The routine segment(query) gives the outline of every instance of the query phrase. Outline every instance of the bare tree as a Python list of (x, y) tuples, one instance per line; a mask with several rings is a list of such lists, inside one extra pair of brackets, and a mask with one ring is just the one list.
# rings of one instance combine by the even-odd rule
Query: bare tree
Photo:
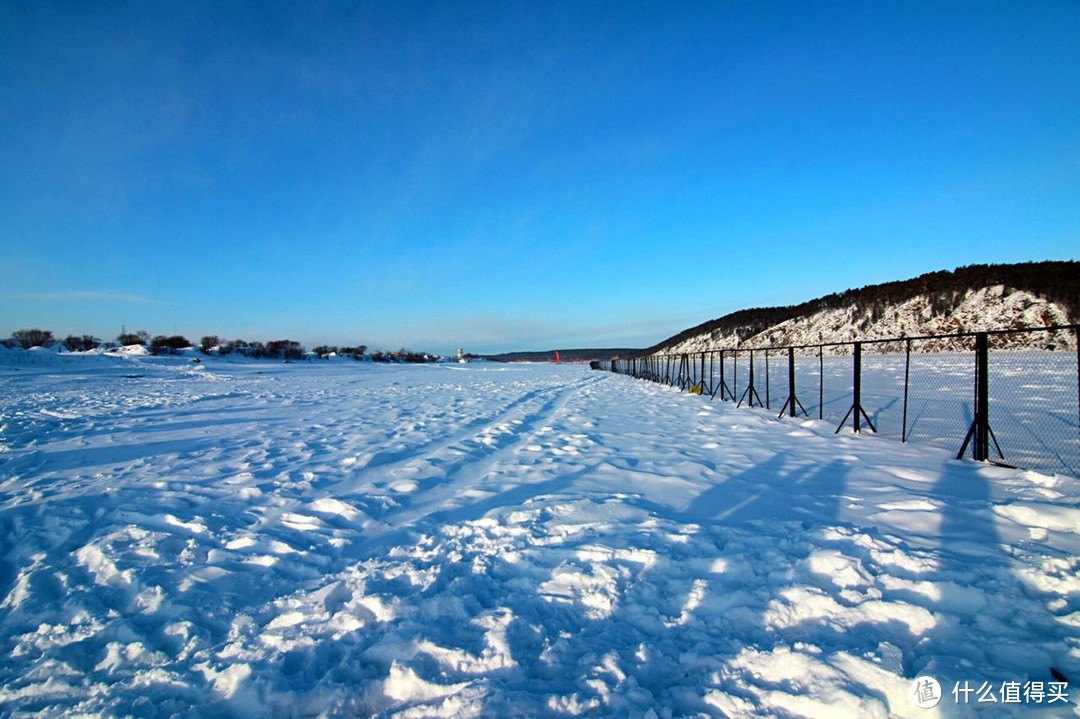
[(20, 343), (24, 349), (39, 346), (46, 346), (52, 343), (54, 339), (52, 331), (36, 329), (21, 329), (12, 333), (12, 339)]

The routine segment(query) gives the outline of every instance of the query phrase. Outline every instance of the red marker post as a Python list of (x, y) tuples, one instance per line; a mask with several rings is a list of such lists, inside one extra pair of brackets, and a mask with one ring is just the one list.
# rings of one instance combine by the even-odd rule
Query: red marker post
[(556, 350), (555, 353), (555, 361), (557, 364), (560, 360), (560, 358), (558, 350)]

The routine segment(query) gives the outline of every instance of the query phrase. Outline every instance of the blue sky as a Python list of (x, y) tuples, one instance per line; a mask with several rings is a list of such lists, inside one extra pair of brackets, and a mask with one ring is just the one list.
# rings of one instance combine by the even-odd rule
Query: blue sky
[(0, 335), (28, 326), (114, 338), (122, 326), (158, 334), (349, 344), (448, 352), (459, 346), (478, 352), (592, 346), (646, 346), (697, 323), (746, 307), (797, 303), (826, 293), (973, 263), (1078, 258), (1080, 251), (1080, 3), (1069, 0), (889, 2), (579, 2), (358, 3), (190, 2), (0, 2)]

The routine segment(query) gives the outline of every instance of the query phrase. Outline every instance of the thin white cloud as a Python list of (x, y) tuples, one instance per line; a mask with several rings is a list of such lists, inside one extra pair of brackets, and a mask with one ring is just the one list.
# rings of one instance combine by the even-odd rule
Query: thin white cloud
[(75, 291), (45, 292), (22, 293), (11, 295), (14, 299), (34, 301), (66, 302), (77, 301), (101, 301), (164, 305), (173, 304), (166, 301), (125, 293), (73, 290)]

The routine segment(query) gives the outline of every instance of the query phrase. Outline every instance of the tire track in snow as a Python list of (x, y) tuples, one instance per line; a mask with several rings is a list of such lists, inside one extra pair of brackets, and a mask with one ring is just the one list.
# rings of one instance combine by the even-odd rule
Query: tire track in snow
[(551, 387), (532, 390), (513, 400), (497, 414), (491, 417), (479, 416), (466, 423), (463, 427), (446, 436), (416, 447), (409, 447), (395, 451), (376, 452), (358, 471), (363, 472), (379, 469), (390, 469), (395, 467), (404, 466), (416, 461), (418, 456), (430, 455), (470, 439), (490, 428), (506, 422), (523, 405), (533, 400), (546, 398), (561, 391), (563, 387)]
[[(415, 449), (383, 453), (383, 462), (370, 462), (341, 479), (319, 484), (319, 502), (306, 501), (304, 491), (284, 502), (259, 501), (243, 513), (251, 523), (224, 537), (217, 548), (250, 538), (253, 543), (240, 551), (276, 556), (275, 570), (309, 562), (317, 546), (318, 553), (330, 558), (334, 568), (371, 552), (372, 540), (398, 534), (396, 530), (446, 503), (459, 505), (462, 491), (481, 502), (497, 493), (474, 488), (492, 466), (530, 442), (574, 395), (603, 379), (592, 375), (574, 381), (527, 391), (496, 412), (470, 420), (467, 425)], [(284, 555), (267, 550), (267, 542), (297, 550)], [(272, 496), (286, 498), (282, 487), (277, 487)], [(422, 496), (425, 509), (414, 505)]]
[[(435, 508), (440, 508), (440, 517), (448, 509), (462, 508), (462, 500), (485, 500), (505, 489), (483, 485), (496, 465), (514, 456), (552, 425), (554, 419), (571, 399), (590, 386), (602, 381), (601, 377), (589, 376), (549, 391), (535, 391), (515, 402), (513, 408), (469, 431), (458, 433), (454, 438), (429, 445), (430, 449), (418, 457), (377, 467), (384, 476), (374, 484), (379, 489), (394, 488), (396, 479), (390, 475), (396, 470), (410, 470), (425, 466), (438, 468), (436, 475), (413, 480), (397, 478), (398, 496), (391, 496), (392, 504), (381, 512), (375, 508), (364, 508), (375, 518), (387, 525), (386, 532), (416, 525)], [(354, 489), (348, 496), (354, 500), (359, 496), (370, 496), (370, 486)], [(414, 502), (413, 493), (423, 485), (423, 502)], [(500, 436), (512, 438), (507, 443), (499, 442)], [(539, 399), (546, 400), (537, 406)], [(374, 495), (384, 498), (390, 495)]]

